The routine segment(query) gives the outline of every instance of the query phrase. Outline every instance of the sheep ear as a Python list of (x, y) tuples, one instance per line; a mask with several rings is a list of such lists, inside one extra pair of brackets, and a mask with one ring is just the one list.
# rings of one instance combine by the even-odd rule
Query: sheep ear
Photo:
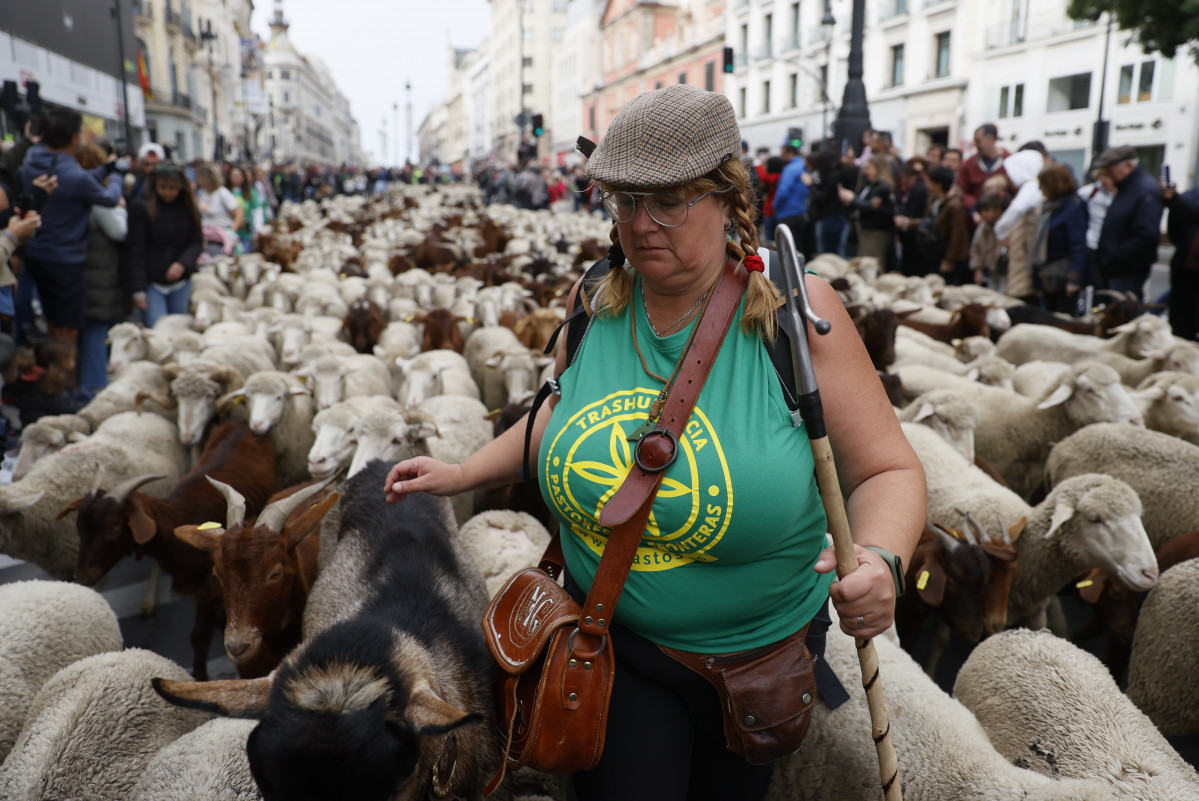
[(483, 361), (483, 365), (490, 368), (497, 368), (502, 360), (503, 354), (496, 353), (489, 357)]
[(408, 425), (408, 438), (416, 443), (433, 437), (440, 437), (440, 433), (435, 420), (425, 412), (415, 409), (407, 409), (401, 414)]
[(386, 357), (386, 350), (380, 345), (376, 344), (372, 349), (373, 354), (378, 358), (382, 359)]
[(534, 355), (534, 363), (537, 368), (542, 368), (542, 369), (555, 361), (555, 356), (538, 355)]
[(266, 713), (274, 677), (273, 673), (266, 677), (248, 680), (232, 680), (201, 682), (188, 682), (172, 681), (156, 677), (150, 680), (154, 690), (167, 701), (175, 705), (233, 718), (261, 719)]
[(913, 420), (913, 422), (920, 422), (927, 418), (932, 417), (935, 413), (935, 409), (932, 403), (923, 403)]
[(132, 513), (129, 519), (129, 523), (133, 534), (134, 540), (138, 545), (146, 545), (155, 535), (157, 530), (155, 522), (146, 512), (139, 499), (135, 497), (131, 499)]
[(307, 387), (297, 387), (292, 389), (288, 393), (289, 397), (308, 396), (312, 396), (312, 390)]
[(1154, 402), (1161, 399), (1166, 393), (1161, 386), (1151, 386), (1143, 389), (1131, 391), (1129, 394), (1138, 399), (1148, 402)]
[(977, 368), (972, 368), (966, 373), (965, 377), (968, 381), (977, 382), (981, 371)]
[(1027, 516), (1022, 516), (1021, 518), (1009, 527), (1008, 532), (1009, 538), (1012, 544), (1014, 544), (1025, 529), (1027, 522)]
[(1051, 395), (1037, 405), (1037, 409), (1044, 410), (1062, 404), (1072, 396), (1074, 390), (1072, 385), (1068, 383), (1062, 383), (1057, 386)]
[(187, 525), (176, 527), (173, 532), (177, 539), (201, 551), (212, 552), (218, 548), (221, 536), (225, 533), (225, 528), (216, 523), (207, 523), (199, 525)]
[(1045, 535), (1046, 539), (1051, 538), (1073, 515), (1075, 510), (1073, 505), (1068, 499), (1059, 499), (1056, 505), (1051, 520), (1051, 525)]

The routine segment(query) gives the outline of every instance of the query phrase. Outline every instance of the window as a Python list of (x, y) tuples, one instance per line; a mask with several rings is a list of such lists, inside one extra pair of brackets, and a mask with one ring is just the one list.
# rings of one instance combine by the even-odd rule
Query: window
[(747, 107), (747, 89), (743, 87), (739, 90), (739, 102), (740, 116), (745, 118)]
[(715, 61), (709, 61), (705, 66), (705, 78), (704, 82), (706, 91), (715, 91)]
[(762, 87), (762, 113), (766, 114), (770, 113), (770, 98), (771, 82), (768, 80), (763, 82)]
[(905, 48), (903, 44), (899, 44), (891, 47), (891, 86), (899, 86), (903, 85), (904, 79), (904, 56)]
[(764, 57), (770, 57), (772, 54), (773, 22), (773, 14), (766, 14), (764, 18), (764, 28), (762, 53)]
[(565, 31), (561, 28), (552, 28), (552, 40), (556, 42), (562, 40)]
[(789, 17), (790, 21), (789, 30), (792, 36), (797, 40), (800, 30), (800, 4), (797, 2), (791, 4)]
[(524, 42), (534, 42), (534, 30), (531, 28), (525, 28), (523, 31), (523, 38)]
[(1024, 84), (1017, 84), (1013, 86), (1001, 87), (999, 97), (998, 117), (1002, 119), (1010, 117), (1021, 117), (1023, 112), (1023, 104)]
[(522, 95), (529, 95), (533, 94), (534, 89), (532, 84), (522, 84)]
[(1089, 108), (1090, 99), (1091, 73), (1082, 73), (1053, 79), (1049, 83), (1048, 112), (1056, 112)]
[(740, 53), (747, 53), (749, 45), (748, 24), (742, 24), (740, 28)]
[(1117, 104), (1127, 104), (1131, 102), (1131, 95), (1135, 65), (1126, 65), (1121, 68), (1118, 89)]
[(1152, 94), (1153, 82), (1155, 71), (1155, 61), (1146, 61), (1141, 64), (1141, 70), (1137, 96), (1137, 102), (1146, 102), (1152, 100)]
[(589, 108), (589, 130), (596, 130), (596, 109), (594, 105)]
[(280, 70), (280, 79), (287, 81), (291, 80), (291, 74), (289, 70)]
[(943, 32), (936, 35), (936, 66), (935, 77), (945, 77), (949, 75), (950, 71), (950, 64), (949, 60), (950, 50), (950, 32)]
[(524, 56), (522, 59), (522, 66), (527, 68), (533, 66), (533, 57), (529, 56)]
[(285, 103), (289, 103), (290, 101), (290, 97), (289, 92), (285, 91), (283, 93), (283, 102)]
[(685, 71), (678, 74), (678, 83), (683, 85), (687, 84), (687, 74)]
[(827, 87), (828, 87), (829, 71), (828, 64), (821, 66), (819, 71), (820, 77), (820, 83), (821, 99), (824, 103), (829, 101)]
[[(1152, 102), (1154, 81), (1157, 70), (1155, 61), (1145, 61), (1139, 64), (1139, 78), (1136, 74), (1138, 65), (1126, 65), (1121, 68), (1117, 100), (1117, 104), (1127, 104), (1133, 102)], [(1138, 87), (1134, 99), (1133, 90), (1134, 83)]]
[(661, 81), (656, 81), (654, 86), (655, 90), (663, 88), (663, 82)]
[(796, 108), (798, 105), (798, 74), (792, 73), (789, 77), (788, 104), (788, 108)]

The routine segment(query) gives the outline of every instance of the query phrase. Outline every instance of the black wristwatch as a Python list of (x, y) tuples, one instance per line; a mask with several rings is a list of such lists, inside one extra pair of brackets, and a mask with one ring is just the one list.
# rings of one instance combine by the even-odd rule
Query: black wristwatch
[(870, 550), (881, 556), (890, 569), (895, 586), (896, 596), (897, 598), (903, 595), (906, 589), (905, 576), (903, 567), (901, 557), (890, 552), (878, 546), (863, 546), (868, 550)]

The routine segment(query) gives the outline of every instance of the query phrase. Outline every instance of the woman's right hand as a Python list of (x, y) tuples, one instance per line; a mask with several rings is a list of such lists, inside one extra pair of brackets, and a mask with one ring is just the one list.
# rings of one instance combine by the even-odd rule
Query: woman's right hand
[(168, 282), (175, 282), (179, 280), (184, 276), (185, 270), (184, 266), (178, 262), (173, 262), (168, 268), (165, 277)]
[(27, 211), (23, 217), (19, 217), (15, 214), (10, 217), (6, 230), (19, 241), (23, 241), (33, 236), (38, 227), (40, 227), (41, 221), (40, 215), (34, 211)]
[(421, 456), (396, 463), (389, 472), (383, 488), (387, 503), (392, 504), (405, 498), (408, 494), (416, 492), (426, 492), (439, 496), (454, 495), (466, 489), (465, 476), (461, 465), (446, 463), (428, 456)]

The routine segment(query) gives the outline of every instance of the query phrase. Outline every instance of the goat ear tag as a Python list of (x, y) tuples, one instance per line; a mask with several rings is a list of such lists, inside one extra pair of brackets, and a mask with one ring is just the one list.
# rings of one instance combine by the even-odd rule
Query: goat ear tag
[(223, 527), (219, 523), (211, 521), (201, 524), (195, 528), (200, 531), (203, 531), (215, 529)]
[(1074, 586), (1078, 589), (1084, 589), (1092, 586), (1094, 583), (1091, 579), (1087, 579), (1079, 582)]
[(930, 576), (930, 572), (927, 570), (923, 570), (919, 575), (916, 586), (918, 591), (922, 591), (926, 589)]

